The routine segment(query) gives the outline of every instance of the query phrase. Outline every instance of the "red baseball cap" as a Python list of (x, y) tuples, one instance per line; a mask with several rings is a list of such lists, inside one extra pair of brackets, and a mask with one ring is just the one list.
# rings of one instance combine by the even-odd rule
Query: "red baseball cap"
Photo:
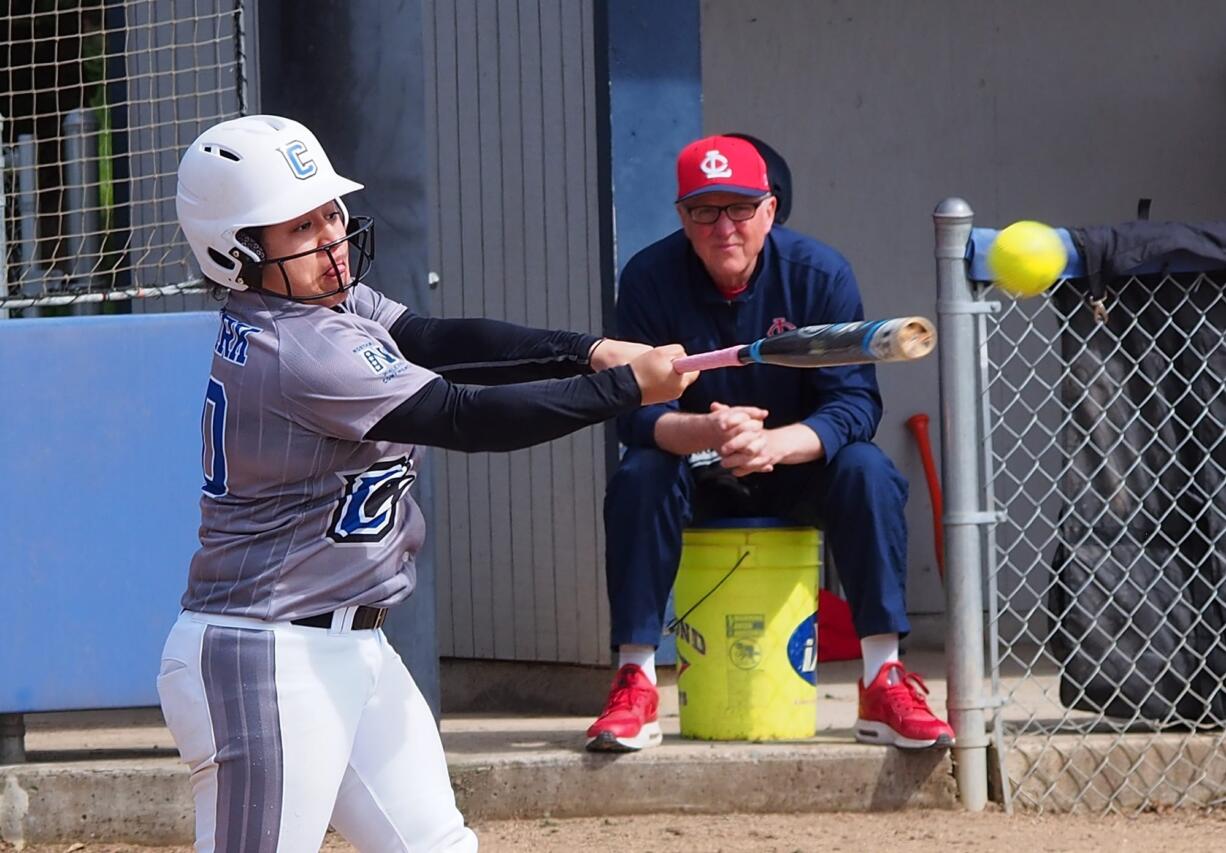
[(727, 192), (756, 197), (769, 193), (770, 189), (765, 162), (753, 144), (743, 139), (727, 136), (711, 136), (689, 143), (679, 154), (677, 164), (678, 202), (699, 194), (710, 192)]

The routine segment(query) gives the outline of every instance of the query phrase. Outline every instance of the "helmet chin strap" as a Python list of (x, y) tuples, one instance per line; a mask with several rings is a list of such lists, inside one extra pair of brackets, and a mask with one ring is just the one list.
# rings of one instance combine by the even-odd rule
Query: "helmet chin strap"
[[(264, 267), (275, 264), (281, 275), (285, 288), (284, 292), (266, 288), (261, 284), (246, 283), (248, 289), (298, 302), (307, 304), (323, 300), (344, 292), (361, 282), (368, 273), (373, 262), (374, 252), (373, 220), (369, 217), (352, 217), (346, 236), (318, 248), (276, 258), (265, 258), (247, 265), (252, 268), (251, 278), (258, 274), (261, 278)], [(324, 252), (327, 256), (338, 281), (341, 275), (340, 265), (330, 250), (339, 246), (351, 247), (357, 251), (357, 269), (349, 274), (348, 281), (329, 291), (307, 295), (296, 294), (285, 266), (286, 262)]]

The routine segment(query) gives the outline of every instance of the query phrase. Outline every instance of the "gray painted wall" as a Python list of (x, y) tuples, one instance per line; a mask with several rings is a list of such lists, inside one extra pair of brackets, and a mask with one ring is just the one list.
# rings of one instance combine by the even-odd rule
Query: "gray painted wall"
[[(971, 202), (978, 225), (999, 226), (1024, 217), (1062, 225), (1106, 223), (1133, 218), (1137, 197), (1153, 196), (1155, 219), (1221, 219), (1226, 207), (1226, 50), (1226, 15), (1221, 0), (1188, 0), (1167, 4), (1137, 0), (1037, 0), (1028, 3), (982, 0), (836, 2), (832, 0), (704, 0), (702, 6), (704, 129), (711, 132), (739, 129), (760, 135), (788, 157), (795, 181), (795, 206), (789, 225), (837, 246), (854, 262), (870, 315), (935, 314), (931, 211), (946, 196), (959, 195)], [(930, 510), (919, 459), (902, 422), (922, 410), (933, 418), (933, 442), (938, 445), (937, 362), (934, 358), (919, 366), (888, 366), (879, 372), (887, 409), (877, 439), (912, 483), (909, 609), (919, 613), (938, 612), (943, 600), (933, 561)]]
[[(424, 0), (423, 21), (427, 135), (433, 169), (428, 182), (431, 222), (431, 265), (442, 281), (431, 297), (432, 314), (445, 317), (493, 317), (530, 325), (600, 332), (602, 325), (593, 21), (591, 2)], [(608, 621), (603, 578), (603, 534), (600, 513), (605, 477), (603, 429), (595, 428), (538, 448), (509, 454), (434, 453), (437, 491), (433, 507), (438, 583), (439, 652), (446, 656), (596, 663), (607, 660)]]

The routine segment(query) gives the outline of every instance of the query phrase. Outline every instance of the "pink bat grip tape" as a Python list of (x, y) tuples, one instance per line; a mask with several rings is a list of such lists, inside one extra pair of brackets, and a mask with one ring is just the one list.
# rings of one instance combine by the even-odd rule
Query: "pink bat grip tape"
[(714, 351), (682, 357), (673, 362), (673, 369), (679, 374), (691, 371), (742, 366), (736, 354), (742, 349), (742, 344)]

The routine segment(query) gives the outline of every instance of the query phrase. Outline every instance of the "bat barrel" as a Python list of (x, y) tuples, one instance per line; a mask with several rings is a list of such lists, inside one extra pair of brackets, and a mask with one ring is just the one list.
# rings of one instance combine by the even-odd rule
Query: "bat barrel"
[(827, 367), (870, 363), (916, 360), (929, 354), (936, 346), (936, 327), (928, 318), (914, 316), (893, 319), (808, 326), (778, 335), (761, 339), (745, 346), (734, 346), (711, 352), (685, 356), (673, 362), (673, 367), (679, 373), (756, 363), (803, 368)]
[(865, 321), (804, 327), (788, 333), (760, 340), (749, 347), (749, 355), (754, 362), (797, 367), (818, 367), (914, 360), (929, 354), (936, 345), (936, 326), (924, 317), (903, 317), (883, 320)]
[(878, 333), (880, 340), (874, 343), (890, 356), (879, 360), (912, 360), (927, 356), (936, 346), (936, 329), (932, 322), (923, 317), (908, 317), (885, 321)]

